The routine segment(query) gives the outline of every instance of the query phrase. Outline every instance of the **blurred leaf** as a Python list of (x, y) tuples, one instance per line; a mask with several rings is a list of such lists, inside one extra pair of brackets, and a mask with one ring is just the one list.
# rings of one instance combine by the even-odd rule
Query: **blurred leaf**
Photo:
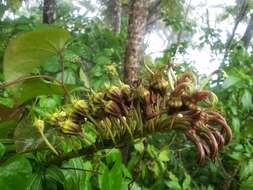
[(51, 28), (38, 29), (34, 31), (21, 34), (17, 35), (16, 37), (11, 40), (5, 52), (4, 61), (4, 73), (6, 81), (10, 81), (30, 73), (37, 67), (43, 64), (50, 58), (58, 54), (64, 47), (69, 37), (69, 33), (65, 30), (60, 28), (54, 27), (49, 27)]
[(170, 152), (168, 147), (167, 146), (165, 147), (160, 151), (158, 156), (159, 160), (164, 161), (169, 161), (170, 157), (169, 159), (170, 155)]
[(244, 123), (245, 129), (245, 135), (250, 134), (253, 136), (253, 119), (249, 119), (251, 120), (246, 121), (245, 125)]
[(242, 164), (242, 166), (240, 172), (240, 179), (242, 179), (246, 178), (251, 175), (253, 175), (253, 160), (249, 160), (248, 162)]
[[(64, 83), (67, 84), (75, 84), (76, 82), (75, 76), (75, 72), (69, 69), (67, 70), (65, 70), (64, 73)], [(56, 77), (57, 80), (60, 81), (61, 81), (61, 75), (63, 74), (59, 73), (58, 73)]]
[(19, 190), (26, 189), (29, 183), (32, 176), (32, 168), (28, 160), (21, 156), (16, 156), (14, 157), (13, 157), (4, 163), (0, 168), (0, 189), (5, 190)]
[(0, 17), (1, 19), (7, 9), (7, 7), (5, 5), (1, 4), (0, 5)]
[(251, 176), (247, 179), (242, 181), (241, 185), (240, 186), (240, 190), (252, 190), (253, 188), (253, 176)]
[[(12, 89), (13, 90), (12, 95), (15, 100), (15, 104), (18, 105), (20, 105), (29, 100), (33, 99), (38, 96), (43, 95), (59, 95), (63, 96), (65, 93), (65, 92), (62, 86), (59, 85), (54, 83), (44, 81), (40, 79), (30, 79), (32, 80), (27, 80), (23, 82), (23, 83)], [(65, 87), (69, 90), (73, 89), (74, 86), (67, 86)]]
[(50, 178), (56, 181), (57, 182), (62, 183), (60, 184), (64, 184), (65, 179), (64, 176), (64, 175), (60, 168), (59, 168), (55, 166), (50, 166), (52, 167), (47, 168), (46, 173), (46, 177)]
[[(14, 135), (14, 139), (16, 147), (16, 151), (18, 152), (22, 152), (30, 150), (33, 150), (39, 147), (45, 147), (44, 141), (41, 137), (41, 136), (37, 130), (33, 125), (31, 120), (29, 119), (23, 119), (18, 125), (15, 131)], [(45, 135), (49, 138), (53, 133), (55, 129), (53, 128), (51, 128), (45, 131)]]
[(225, 80), (223, 84), (223, 88), (226, 89), (234, 85), (238, 82), (239, 82), (240, 79), (234, 76), (229, 76), (229, 78)]
[(14, 10), (18, 10), (21, 6), (22, 4), (22, 0), (7, 0), (7, 6)]
[(109, 170), (107, 166), (105, 164), (101, 163), (99, 171), (103, 174), (101, 175), (100, 175), (98, 179), (99, 181), (99, 186), (101, 190), (114, 190), (110, 187), (112, 186), (111, 183), (112, 182), (109, 176)]
[(73, 169), (75, 168), (80, 169), (85, 169), (92, 170), (92, 165), (89, 161), (85, 162), (84, 161), (81, 157), (72, 159), (66, 163), (65, 163), (63, 167), (66, 167), (73, 168), (72, 170), (63, 170), (64, 176), (65, 176), (64, 187), (65, 190), (74, 190), (72, 189), (79, 190), (92, 190), (91, 181), (91, 177), (94, 175), (90, 172), (85, 172), (78, 170)]
[(168, 181), (165, 182), (168, 187), (172, 190), (181, 190), (181, 188), (180, 184), (176, 181), (171, 181), (167, 182)]
[[(12, 121), (10, 120), (14, 121), (19, 119), (24, 109), (23, 107), (19, 107), (9, 108), (5, 106), (0, 104), (0, 122)], [(0, 126), (2, 125), (1, 123)], [(4, 123), (3, 124), (4, 126)]]
[(191, 185), (190, 187), (191, 183), (191, 177), (187, 174), (185, 174), (185, 178), (182, 185), (183, 189), (184, 190), (191, 189)]
[(232, 118), (232, 128), (235, 135), (235, 138), (239, 138), (240, 136), (240, 122), (239, 118), (233, 117)]
[(43, 190), (42, 185), (42, 178), (43, 176), (42, 175), (35, 173), (37, 174), (33, 174), (33, 175), (29, 180), (29, 181), (25, 190)]
[(252, 108), (252, 98), (251, 93), (247, 90), (245, 90), (243, 96), (241, 97), (241, 101), (244, 109), (248, 111)]
[(139, 143), (134, 144), (134, 145), (135, 151), (136, 149), (139, 153), (143, 153), (144, 149), (144, 144), (141, 142)]
[(85, 87), (90, 88), (90, 83), (88, 78), (84, 71), (81, 69), (80, 70), (79, 75), (80, 79), (83, 83)]
[(6, 150), (5, 146), (1, 143), (0, 144), (0, 158), (4, 156)]
[[(122, 172), (122, 160), (120, 151), (116, 149), (112, 149), (110, 153), (106, 158), (107, 164), (106, 166), (103, 162), (101, 162), (99, 171), (103, 174), (101, 175), (99, 175), (99, 186), (101, 189), (102, 190), (112, 190), (116, 189), (121, 190), (124, 186)], [(110, 170), (108, 167), (108, 166), (112, 166)]]

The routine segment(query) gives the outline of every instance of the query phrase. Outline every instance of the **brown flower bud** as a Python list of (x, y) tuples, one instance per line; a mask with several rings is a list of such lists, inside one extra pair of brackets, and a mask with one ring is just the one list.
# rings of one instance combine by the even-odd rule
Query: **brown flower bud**
[(81, 125), (79, 125), (75, 123), (70, 119), (68, 119), (62, 123), (60, 127), (60, 128), (63, 133), (70, 134), (77, 134), (81, 132)]
[(121, 103), (123, 98), (123, 94), (120, 88), (115, 86), (112, 86), (108, 91), (108, 93), (106, 95), (108, 98), (118, 103)]
[(122, 113), (121, 109), (116, 102), (110, 100), (110, 101), (105, 102), (104, 108), (105, 112), (117, 117), (121, 115), (122, 115)]
[(166, 94), (169, 83), (165, 79), (161, 78), (161, 79), (158, 80), (158, 79), (154, 81), (150, 84), (150, 88), (161, 95), (162, 96), (164, 96)]

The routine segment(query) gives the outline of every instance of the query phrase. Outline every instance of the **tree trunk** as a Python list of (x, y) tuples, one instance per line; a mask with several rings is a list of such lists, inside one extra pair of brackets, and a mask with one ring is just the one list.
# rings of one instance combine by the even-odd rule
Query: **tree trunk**
[(129, 84), (133, 84), (134, 81), (136, 81), (138, 73), (139, 65), (138, 55), (141, 49), (141, 45), (143, 44), (146, 26), (146, 22), (148, 14), (147, 1), (145, 0), (132, 0), (131, 3), (129, 20), (128, 27), (128, 40), (126, 48), (124, 64), (124, 79), (125, 83)]
[(249, 47), (251, 39), (252, 39), (253, 33), (253, 14), (251, 14), (250, 17), (250, 19), (245, 32), (241, 40), (243, 43), (245, 48), (247, 49)]
[(114, 0), (114, 31), (115, 33), (119, 33), (121, 28), (121, 15), (122, 11), (121, 0)]
[(43, 23), (47, 24), (51, 24), (55, 21), (56, 13), (56, 0), (44, 0), (43, 13)]

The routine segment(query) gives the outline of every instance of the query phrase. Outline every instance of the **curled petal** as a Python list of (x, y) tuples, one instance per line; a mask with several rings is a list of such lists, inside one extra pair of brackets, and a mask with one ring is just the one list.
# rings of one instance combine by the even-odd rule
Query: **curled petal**
[(211, 116), (209, 119), (209, 121), (214, 122), (218, 124), (222, 127), (223, 131), (225, 131), (226, 135), (225, 145), (226, 145), (231, 142), (232, 138), (233, 134), (232, 136), (232, 131), (231, 129), (224, 118), (218, 113), (216, 112), (209, 112), (209, 116), (210, 114)]
[(178, 96), (182, 95), (182, 94), (188, 86), (188, 83), (182, 83), (178, 85), (177, 85), (172, 94), (174, 96)]
[(197, 162), (198, 164), (202, 164), (204, 162), (205, 158), (206, 154), (205, 156), (205, 151), (202, 143), (200, 137), (196, 134), (196, 130), (192, 128), (190, 129), (188, 129), (185, 133), (189, 140), (191, 140), (194, 145), (196, 146), (198, 154), (197, 157)]
[(219, 148), (218, 150), (218, 144), (214, 136), (210, 130), (209, 129), (205, 129), (200, 131), (200, 137), (201, 135), (204, 139), (205, 138), (206, 141), (209, 145), (211, 150), (210, 155), (211, 158), (215, 158), (217, 156)]
[(208, 91), (199, 91), (195, 93), (191, 98), (192, 102), (195, 103), (196, 103), (205, 99), (209, 97), (210, 96), (210, 92)]
[(217, 141), (219, 149), (221, 150), (223, 147), (225, 143), (225, 139), (224, 138), (220, 132), (219, 130), (218, 132), (218, 130), (214, 128), (209, 128), (211, 129), (213, 134)]
[(184, 73), (180, 76), (176, 82), (176, 86), (177, 85), (184, 82), (190, 82), (194, 84), (195, 84), (197, 80), (196, 79), (195, 75), (191, 72), (186, 72)]
[(209, 158), (211, 156), (211, 152), (210, 148), (206, 142), (207, 141), (201, 140), (201, 142), (203, 146), (205, 152), (205, 156), (206, 154)]

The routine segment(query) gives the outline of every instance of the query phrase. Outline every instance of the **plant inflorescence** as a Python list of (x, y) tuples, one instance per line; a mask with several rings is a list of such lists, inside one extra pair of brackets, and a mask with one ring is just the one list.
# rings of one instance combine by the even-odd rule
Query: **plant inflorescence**
[[(44, 119), (44, 124), (53, 127), (63, 135), (73, 135), (87, 140), (85, 136), (85, 128), (89, 126), (97, 137), (95, 146), (108, 142), (116, 146), (123, 143), (129, 143), (140, 137), (144, 137), (155, 132), (165, 132), (174, 129), (183, 132), (188, 139), (196, 146), (198, 154), (197, 161), (199, 164), (203, 163), (206, 157), (213, 159), (217, 157), (218, 153), (224, 146), (230, 142), (232, 138), (232, 134), (231, 130), (223, 116), (215, 110), (215, 106), (218, 100), (215, 94), (209, 91), (199, 89), (195, 75), (190, 72), (186, 72), (176, 77), (171, 68), (168, 72), (160, 71), (154, 72), (150, 70), (150, 75), (140, 80), (136, 81), (130, 86), (126, 84), (111, 86), (103, 91), (97, 92), (91, 91), (86, 98), (74, 98), (69, 106), (54, 113), (50, 114), (50, 118)], [(44, 139), (49, 148), (58, 155), (57, 150), (45, 139)], [(41, 122), (36, 121), (34, 126)], [(87, 125), (88, 122), (93, 125)]]

